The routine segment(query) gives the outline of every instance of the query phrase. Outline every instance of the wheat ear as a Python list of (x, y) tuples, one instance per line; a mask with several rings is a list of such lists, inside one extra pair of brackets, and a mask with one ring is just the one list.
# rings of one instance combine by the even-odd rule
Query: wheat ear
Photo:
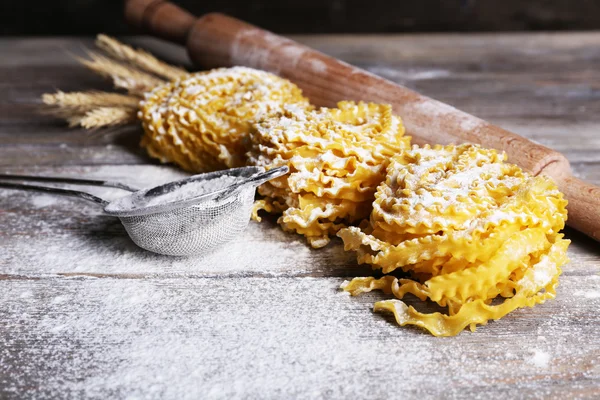
[(140, 99), (138, 97), (116, 93), (96, 91), (78, 92), (70, 92), (66, 93), (58, 90), (56, 93), (48, 94), (43, 94), (42, 99), (43, 103), (49, 106), (75, 112), (83, 112), (100, 107), (109, 107), (116, 106), (123, 107), (138, 108)]
[(150, 91), (165, 81), (150, 74), (146, 73), (103, 56), (95, 52), (87, 52), (91, 60), (79, 58), (80, 62), (91, 70), (103, 76), (111, 78), (115, 86), (127, 90), (130, 94), (142, 97), (144, 93)]
[(89, 129), (127, 124), (136, 121), (136, 110), (128, 107), (100, 107), (89, 111), (82, 115), (73, 115), (66, 118), (66, 119), (71, 127), (79, 125), (84, 128)]
[(110, 56), (114, 58), (128, 63), (141, 69), (167, 79), (172, 80), (176, 79), (188, 74), (185, 70), (166, 63), (159, 60), (151, 54), (141, 49), (135, 49), (113, 38), (103, 34), (98, 34), (96, 41), (96, 45)]

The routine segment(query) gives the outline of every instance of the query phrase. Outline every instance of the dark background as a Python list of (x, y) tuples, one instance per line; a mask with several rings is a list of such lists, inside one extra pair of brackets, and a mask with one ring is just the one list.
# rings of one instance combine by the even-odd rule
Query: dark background
[[(244, 0), (177, 0), (176, 3), (198, 15), (211, 11), (221, 11), (277, 32), (286, 33), (419, 32), (441, 32), (567, 30), (587, 30), (600, 28), (600, 0), (387, 0)], [(122, 20), (122, 0), (0, 0), (0, 35), (88, 35), (104, 32), (111, 34), (133, 33)]]

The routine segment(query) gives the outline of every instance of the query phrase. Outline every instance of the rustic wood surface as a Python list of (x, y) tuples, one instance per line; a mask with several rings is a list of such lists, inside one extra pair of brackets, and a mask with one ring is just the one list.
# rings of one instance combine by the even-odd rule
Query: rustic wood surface
[[(569, 229), (571, 263), (565, 267), (556, 299), (534, 308), (519, 310), (502, 319), (453, 338), (435, 338), (417, 329), (398, 328), (390, 318), (370, 312), (378, 293), (351, 298), (336, 289), (345, 279), (370, 273), (368, 268), (357, 265), (337, 240), (321, 251), (310, 250), (298, 236), (283, 233), (272, 220), (252, 224), (239, 240), (204, 258), (172, 258), (153, 255), (134, 247), (118, 220), (104, 216), (92, 203), (13, 190), (0, 190), (0, 398), (392, 398), (502, 398), (598, 398), (600, 394), (600, 251), (598, 243)], [(559, 150), (569, 157), (576, 175), (600, 185), (600, 70), (600, 34), (559, 34), (380, 36), (299, 36), (295, 39)], [(69, 90), (110, 87), (73, 61), (68, 54), (80, 54), (90, 39), (1, 39), (0, 50), (0, 171), (116, 179), (143, 187), (182, 176), (182, 171), (155, 163), (138, 148), (139, 129), (87, 132), (67, 129), (61, 122), (35, 114), (41, 93), (56, 89)], [(182, 49), (150, 39), (134, 37), (128, 41), (145, 46), (171, 62), (188, 65)], [(113, 199), (118, 190), (90, 188), (91, 192)]]

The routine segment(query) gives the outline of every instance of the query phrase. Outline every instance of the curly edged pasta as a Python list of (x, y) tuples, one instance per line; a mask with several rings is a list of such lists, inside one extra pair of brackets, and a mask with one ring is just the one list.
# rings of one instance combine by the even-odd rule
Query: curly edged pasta
[(337, 108), (322, 108), (316, 111), (310, 111), (294, 106), (289, 106), (277, 116), (261, 120), (250, 133), (249, 140), (248, 162), (255, 165), (272, 166), (289, 165), (290, 173), (286, 176), (269, 182), (259, 188), (259, 193), (265, 198), (256, 204), (255, 213), (259, 209), (282, 214), (278, 221), (284, 229), (305, 235), (309, 243), (315, 248), (324, 247), (329, 241), (329, 237), (345, 226), (368, 217), (376, 188), (385, 177), (385, 169), (391, 157), (410, 145), (410, 138), (404, 136), (404, 128), (399, 117), (393, 115), (390, 105), (347, 101), (339, 103)]
[(140, 109), (138, 116), (142, 122), (144, 133), (142, 144), (151, 156), (158, 158), (163, 162), (174, 162), (186, 170), (193, 172), (203, 172), (243, 166), (245, 149), (242, 142), (254, 122), (281, 111), (286, 104), (293, 104), (302, 109), (313, 108), (297, 86), (289, 81), (267, 72), (245, 67), (215, 69), (210, 71), (190, 74), (158, 86), (148, 93), (140, 103)]
[[(369, 222), (360, 228), (352, 227), (340, 230), (338, 234), (344, 242), (345, 249), (355, 251), (359, 262), (369, 264), (387, 274), (399, 269), (409, 274), (410, 279), (399, 279), (389, 274), (381, 278), (356, 278), (342, 287), (353, 295), (378, 289), (397, 298), (376, 303), (374, 310), (392, 312), (399, 324), (420, 326), (437, 336), (454, 336), (467, 327), (473, 329), (491, 319), (498, 319), (517, 308), (534, 305), (554, 297), (561, 266), (568, 262), (566, 251), (569, 243), (559, 232), (564, 226), (567, 217), (566, 202), (551, 179), (543, 176), (531, 177), (514, 165), (505, 163), (505, 155), (473, 145), (415, 148), (397, 155), (388, 166), (386, 181), (379, 186)], [(448, 313), (420, 313), (400, 300), (408, 293), (447, 308)], [(506, 299), (500, 304), (491, 304), (499, 296)]]

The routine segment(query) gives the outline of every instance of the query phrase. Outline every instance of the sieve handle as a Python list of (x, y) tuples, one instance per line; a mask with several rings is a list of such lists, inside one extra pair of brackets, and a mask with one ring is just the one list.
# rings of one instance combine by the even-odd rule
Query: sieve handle
[(89, 193), (78, 191), (73, 190), (50, 187), (34, 185), (21, 184), (5, 182), (0, 182), (0, 187), (12, 189), (17, 189), (33, 191), (44, 192), (66, 196), (81, 198), (90, 201), (94, 202), (103, 206), (107, 206), (109, 202), (103, 199)]
[(234, 184), (230, 189), (219, 195), (216, 199), (217, 201), (228, 196), (235, 191), (241, 187), (246, 185), (251, 184), (256, 187), (270, 180), (284, 175), (289, 172), (289, 166), (282, 166), (280, 167), (274, 168), (267, 171), (258, 173), (246, 179), (240, 181)]
[(103, 180), (96, 180), (75, 178), (44, 176), (25, 175), (7, 174), (1, 174), (0, 179), (5, 180), (15, 180), (28, 181), (47, 182), (64, 183), (76, 185), (80, 185), (97, 186), (118, 188), (132, 192), (138, 191), (140, 189), (119, 182)]
[(258, 186), (272, 179), (274, 179), (284, 175), (289, 172), (289, 166), (282, 166), (280, 167), (273, 168), (267, 171), (256, 174), (252, 176), (240, 183), (240, 184), (244, 184), (251, 183), (255, 186)]

